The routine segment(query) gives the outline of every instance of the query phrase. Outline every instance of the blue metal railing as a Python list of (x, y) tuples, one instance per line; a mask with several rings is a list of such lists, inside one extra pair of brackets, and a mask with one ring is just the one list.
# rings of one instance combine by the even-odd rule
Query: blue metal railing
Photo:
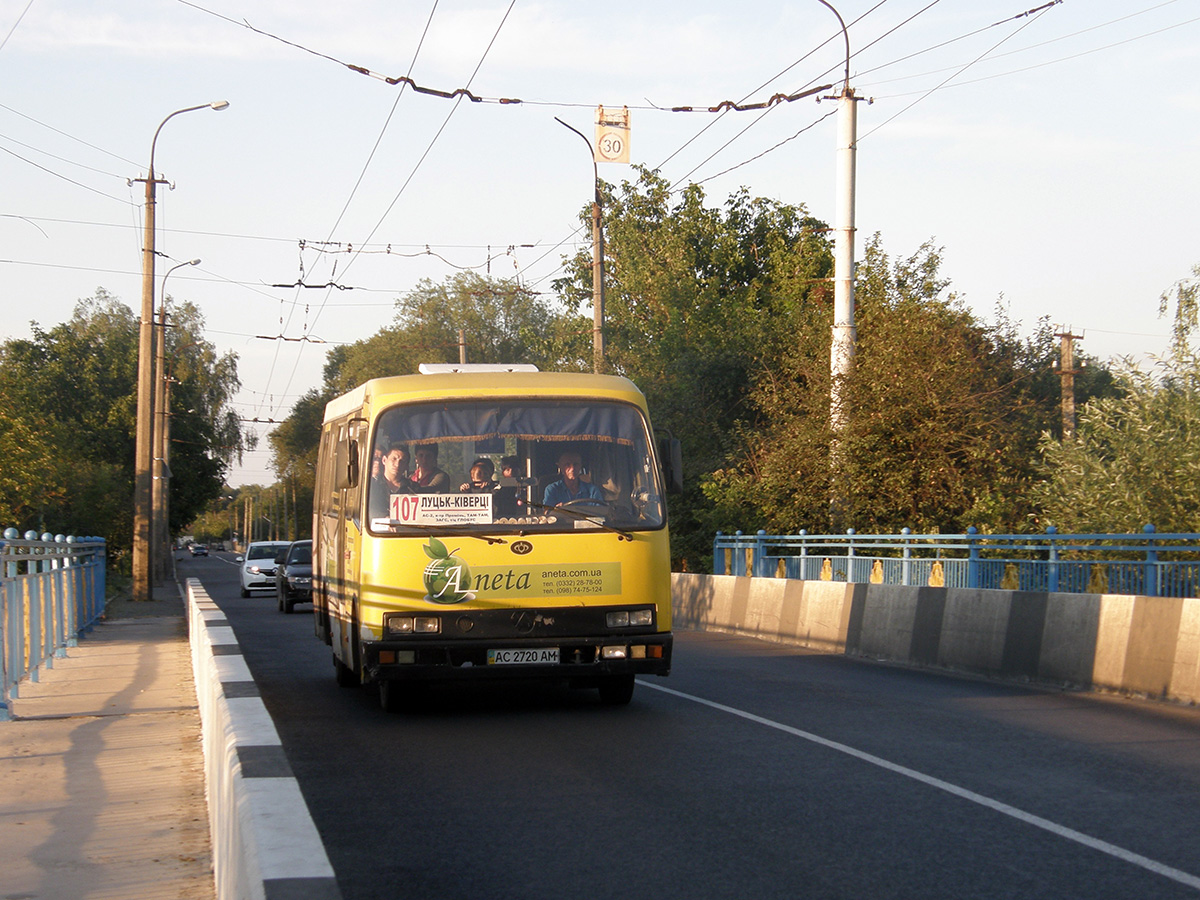
[(1160, 533), (1150, 524), (1137, 534), (1059, 534), (1053, 526), (1043, 534), (982, 534), (972, 527), (964, 534), (915, 534), (905, 528), (898, 534), (858, 534), (852, 529), (844, 534), (809, 535), (804, 530), (795, 535), (742, 534), (726, 535), (718, 532), (714, 541), (714, 574), (908, 585), (923, 585), (1077, 593), (1093, 592), (1155, 596), (1200, 597), (1200, 533)]
[(8, 718), (8, 699), (18, 697), (18, 684), (25, 678), (36, 683), (41, 667), (52, 668), (54, 658), (66, 656), (66, 648), (77, 645), (79, 635), (88, 630), (104, 611), (106, 541), (97, 537), (80, 538), (28, 532), (21, 538), (15, 528), (8, 528), (0, 545), (0, 721)]

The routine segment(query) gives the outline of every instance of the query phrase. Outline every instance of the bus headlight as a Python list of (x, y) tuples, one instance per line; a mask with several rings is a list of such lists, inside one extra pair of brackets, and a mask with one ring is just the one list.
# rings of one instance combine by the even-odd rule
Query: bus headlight
[(385, 631), (391, 636), (414, 634), (440, 634), (440, 617), (434, 616), (392, 615), (385, 616)]
[(610, 628), (637, 627), (652, 626), (654, 611), (650, 608), (644, 609), (611, 611), (606, 614), (606, 625)]

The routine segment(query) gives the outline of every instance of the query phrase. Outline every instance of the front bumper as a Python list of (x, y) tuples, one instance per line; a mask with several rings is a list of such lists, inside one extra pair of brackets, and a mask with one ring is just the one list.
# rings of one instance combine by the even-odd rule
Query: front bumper
[[(394, 636), (362, 643), (364, 680), (566, 679), (579, 682), (621, 674), (670, 674), (673, 634), (655, 631), (656, 625), (612, 629), (604, 626), (606, 612), (629, 607), (591, 607), (587, 608), (528, 610), (475, 610), (443, 619), (445, 630), (450, 633)], [(557, 647), (558, 663), (489, 665), (489, 650), (537, 650)]]
[(271, 569), (268, 573), (267, 569), (256, 573), (243, 572), (242, 579), (243, 586), (248, 590), (257, 589), (269, 589), (274, 590), (276, 586), (275, 569)]

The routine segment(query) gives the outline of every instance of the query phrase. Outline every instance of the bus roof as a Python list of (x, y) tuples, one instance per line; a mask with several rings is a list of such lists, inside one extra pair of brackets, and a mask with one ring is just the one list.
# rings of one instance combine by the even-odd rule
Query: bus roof
[(447, 373), (393, 376), (373, 379), (329, 401), (325, 411), (325, 422), (330, 421), (362, 409), (366, 404), (376, 407), (404, 400), (457, 399), (518, 396), (541, 398), (586, 397), (632, 402), (645, 410), (645, 399), (640, 390), (628, 379), (620, 376), (534, 371), (460, 371)]

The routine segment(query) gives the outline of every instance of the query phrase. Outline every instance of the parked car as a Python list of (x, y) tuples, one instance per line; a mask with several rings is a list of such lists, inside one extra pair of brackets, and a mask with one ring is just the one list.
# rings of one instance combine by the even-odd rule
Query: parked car
[(189, 548), (190, 552), (193, 557), (203, 556), (207, 557), (209, 555), (209, 551), (207, 545), (196, 543), (192, 543)]
[(275, 579), (278, 607), (280, 611), (290, 614), (296, 603), (307, 603), (312, 601), (311, 583), (312, 571), (312, 540), (300, 540), (293, 543), (276, 557), (276, 574)]
[(290, 545), (286, 542), (253, 542), (248, 545), (245, 555), (236, 558), (241, 564), (240, 577), (242, 598), (249, 597), (252, 590), (273, 590), (275, 586), (276, 563), (274, 558)]

